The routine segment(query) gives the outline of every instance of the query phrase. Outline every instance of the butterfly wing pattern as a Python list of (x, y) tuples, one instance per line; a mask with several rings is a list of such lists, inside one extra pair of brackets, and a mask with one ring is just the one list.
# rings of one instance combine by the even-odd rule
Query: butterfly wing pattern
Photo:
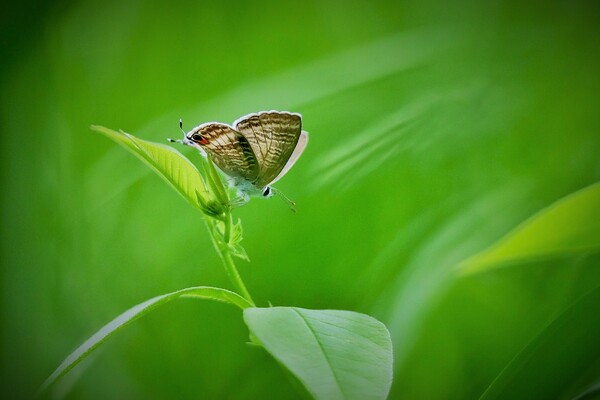
[(259, 192), (273, 182), (278, 180), (288, 171), (298, 158), (306, 145), (308, 137), (307, 133), (302, 131), (301, 115), (296, 113), (272, 111), (265, 111), (244, 116), (234, 122), (233, 126), (214, 122), (202, 124), (186, 134), (187, 143), (195, 146), (210, 156), (213, 161), (224, 173), (233, 178), (236, 186), (246, 192), (249, 184)]
[(263, 187), (271, 183), (280, 173), (290, 158), (298, 142), (302, 128), (301, 115), (296, 113), (270, 111), (247, 115), (234, 122), (234, 128), (243, 134), (252, 146), (260, 167), (258, 179), (254, 184), (259, 187)]
[(251, 182), (255, 181), (259, 174), (259, 166), (255, 155), (250, 144), (245, 137), (228, 125), (219, 123), (207, 123), (199, 126), (186, 135), (188, 139), (204, 151), (209, 154), (213, 162), (226, 174), (234, 178), (241, 178)]

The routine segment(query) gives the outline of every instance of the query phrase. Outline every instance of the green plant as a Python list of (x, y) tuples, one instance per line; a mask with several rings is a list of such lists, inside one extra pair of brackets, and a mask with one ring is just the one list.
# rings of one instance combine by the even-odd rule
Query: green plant
[(236, 291), (204, 286), (187, 288), (152, 298), (131, 308), (106, 325), (67, 357), (42, 386), (41, 391), (45, 391), (109, 338), (128, 324), (159, 306), (182, 297), (214, 300), (237, 306), (243, 311), (243, 318), (249, 329), (251, 343), (262, 347), (298, 378), (316, 399), (382, 399), (387, 397), (392, 381), (392, 345), (389, 332), (382, 323), (367, 315), (349, 311), (331, 310), (310, 310), (293, 307), (256, 307), (254, 302), (235, 265), (234, 257), (249, 260), (241, 244), (242, 236), (241, 221), (233, 222), (232, 190), (228, 189), (209, 158), (204, 163), (204, 175), (186, 158), (171, 147), (142, 140), (124, 132), (118, 132), (94, 125), (92, 129), (105, 135), (120, 144), (143, 161), (202, 213), (215, 248), (221, 257), (228, 276)]

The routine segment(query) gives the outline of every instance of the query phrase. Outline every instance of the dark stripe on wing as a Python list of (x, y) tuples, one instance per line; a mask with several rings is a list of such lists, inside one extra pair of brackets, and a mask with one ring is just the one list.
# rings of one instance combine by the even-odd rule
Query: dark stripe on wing
[(187, 134), (187, 138), (197, 144), (208, 153), (213, 161), (223, 172), (232, 177), (245, 179), (254, 182), (257, 178), (259, 173), (258, 162), (250, 144), (246, 138), (241, 134), (228, 125), (217, 123), (207, 123), (199, 126)]
[(235, 123), (235, 129), (244, 135), (252, 146), (255, 155), (259, 164), (259, 174), (256, 180), (255, 184), (260, 187), (267, 185), (276, 178), (286, 164), (298, 142), (302, 127), (301, 115), (287, 112), (268, 111), (243, 117)]

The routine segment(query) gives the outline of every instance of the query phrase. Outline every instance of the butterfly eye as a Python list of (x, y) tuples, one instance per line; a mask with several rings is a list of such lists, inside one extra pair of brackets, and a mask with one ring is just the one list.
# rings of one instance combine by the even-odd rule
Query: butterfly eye
[(192, 135), (192, 140), (199, 142), (203, 140), (203, 138), (200, 134), (196, 133)]
[(263, 193), (262, 193), (264, 197), (270, 197), (272, 194), (271, 188), (268, 185), (263, 191)]

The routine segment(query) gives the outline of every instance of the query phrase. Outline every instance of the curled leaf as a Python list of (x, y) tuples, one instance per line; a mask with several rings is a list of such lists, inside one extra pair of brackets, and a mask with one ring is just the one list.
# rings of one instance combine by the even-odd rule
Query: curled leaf
[(193, 205), (204, 211), (201, 205), (201, 201), (205, 203), (210, 202), (209, 192), (197, 168), (184, 156), (176, 150), (169, 146), (140, 139), (132, 135), (122, 131), (118, 132), (101, 126), (92, 126), (91, 129), (104, 135), (119, 144), (140, 159), (152, 169), (182, 196)]

